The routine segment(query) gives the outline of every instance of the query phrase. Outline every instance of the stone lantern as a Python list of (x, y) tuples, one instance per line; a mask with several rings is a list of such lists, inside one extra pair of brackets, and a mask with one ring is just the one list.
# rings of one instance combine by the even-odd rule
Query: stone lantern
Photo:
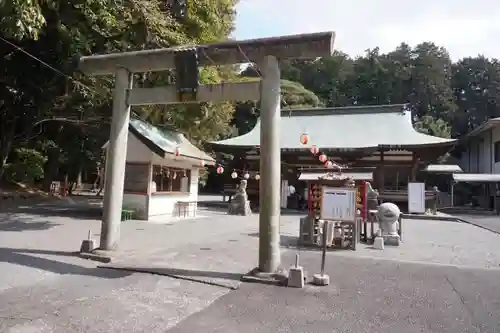
[(377, 218), (379, 222), (380, 227), (383, 239), (384, 239), (384, 244), (389, 245), (400, 246), (400, 236), (398, 233), (398, 224), (399, 217), (401, 213), (399, 207), (393, 203), (386, 203), (382, 203), (378, 208), (377, 213)]

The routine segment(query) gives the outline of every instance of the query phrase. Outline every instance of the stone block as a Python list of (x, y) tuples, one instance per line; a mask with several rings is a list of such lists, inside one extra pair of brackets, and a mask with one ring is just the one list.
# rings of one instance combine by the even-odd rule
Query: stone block
[(96, 244), (94, 240), (92, 239), (88, 239), (90, 240), (83, 240), (81, 245), (80, 252), (83, 253), (90, 253), (96, 249)]
[(375, 237), (373, 247), (373, 248), (379, 250), (384, 250), (384, 238), (379, 236)]
[(247, 216), (252, 214), (252, 211), (250, 205), (250, 201), (246, 200), (244, 204), (241, 204), (237, 202), (230, 203), (228, 213), (230, 215), (236, 215)]
[(385, 245), (394, 246), (399, 246), (401, 241), (400, 240), (400, 236), (396, 234), (397, 235), (384, 235), (384, 243)]
[(304, 288), (305, 280), (305, 276), (304, 272), (303, 267), (299, 266), (295, 267), (291, 267), (289, 270), (288, 285), (288, 287), (300, 288)]
[(325, 286), (329, 285), (330, 281), (329, 275), (325, 274), (314, 274), (313, 277), (312, 283), (317, 286)]

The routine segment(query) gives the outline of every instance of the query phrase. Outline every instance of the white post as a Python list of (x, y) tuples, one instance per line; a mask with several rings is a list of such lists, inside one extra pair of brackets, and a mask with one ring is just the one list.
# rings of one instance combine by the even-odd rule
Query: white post
[(105, 187), (103, 207), (103, 215), (100, 242), (100, 250), (113, 250), (117, 248), (120, 236), (121, 212), (122, 207), (124, 183), (128, 133), (130, 114), (130, 107), (127, 103), (127, 89), (132, 88), (132, 74), (125, 69), (117, 69), (115, 76), (115, 90), (113, 96), (113, 104), (111, 124), (110, 138), (108, 146), (107, 157), (105, 172)]
[(281, 157), (279, 138), (279, 128), (281, 107), (280, 106), (280, 73), (279, 64), (277, 58), (273, 56), (266, 56), (260, 65), (260, 69), (262, 74), (261, 91), (261, 113), (260, 117), (261, 123), (260, 152), (261, 150), (260, 167), (260, 203), (259, 226), (259, 271), (266, 273), (274, 273), (279, 267), (281, 258), (280, 251), (280, 236), (279, 232), (280, 214)]

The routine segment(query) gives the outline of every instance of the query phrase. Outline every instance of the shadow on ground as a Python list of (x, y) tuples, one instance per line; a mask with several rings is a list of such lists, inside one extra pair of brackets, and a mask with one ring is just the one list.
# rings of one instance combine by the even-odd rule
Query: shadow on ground
[(41, 205), (27, 206), (21, 206), (16, 208), (15, 211), (7, 214), (13, 216), (17, 214), (28, 214), (37, 216), (50, 217), (64, 217), (87, 220), (93, 220), (100, 219), (102, 215), (102, 208), (98, 206), (84, 205), (72, 205), (50, 204), (39, 204)]
[(25, 216), (20, 216), (14, 213), (4, 213), (2, 219), (0, 222), (0, 231), (11, 232), (36, 231), (47, 230), (51, 228), (59, 225), (59, 224), (46, 220), (42, 221), (38, 218), (29, 217)]
[(107, 265), (98, 267), (103, 268), (114, 270), (119, 270), (128, 271), (149, 273), (167, 276), (181, 277), (202, 278), (209, 278), (231, 280), (239, 281), (243, 273), (234, 273), (214, 271), (196, 270), (178, 268), (156, 267), (144, 267), (132, 266), (110, 265)]
[[(297, 236), (288, 235), (284, 234), (280, 234), (280, 246), (284, 248), (297, 248), (299, 247), (298, 238)], [(246, 234), (247, 236), (254, 237), (259, 237), (259, 233), (257, 231), (256, 233), (252, 233)]]
[(4, 262), (8, 263), (42, 270), (58, 274), (80, 275), (107, 278), (122, 278), (131, 274), (130, 272), (110, 271), (102, 270), (98, 268), (88, 268), (73, 264), (50, 259), (39, 256), (45, 255), (64, 257), (72, 257), (78, 254), (74, 252), (56, 251), (33, 249), (28, 249), (10, 248), (0, 247), (0, 262)]

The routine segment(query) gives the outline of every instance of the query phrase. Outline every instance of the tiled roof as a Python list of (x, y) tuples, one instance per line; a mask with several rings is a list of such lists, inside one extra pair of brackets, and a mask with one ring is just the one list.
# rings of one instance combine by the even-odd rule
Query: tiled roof
[[(329, 108), (305, 109), (299, 109), (291, 111), (282, 110), (280, 122), (280, 144), (282, 149), (306, 149), (300, 142), (301, 134), (306, 133), (309, 137), (309, 146), (314, 145), (321, 149), (328, 149), (351, 150), (367, 148), (412, 148), (426, 146), (452, 146), (456, 140), (437, 137), (420, 133), (415, 130), (412, 124), (411, 113), (404, 105), (384, 105), (380, 106), (360, 106)], [(254, 128), (249, 132), (243, 135), (211, 143), (215, 145), (241, 147), (254, 147), (260, 145), (260, 118)]]

